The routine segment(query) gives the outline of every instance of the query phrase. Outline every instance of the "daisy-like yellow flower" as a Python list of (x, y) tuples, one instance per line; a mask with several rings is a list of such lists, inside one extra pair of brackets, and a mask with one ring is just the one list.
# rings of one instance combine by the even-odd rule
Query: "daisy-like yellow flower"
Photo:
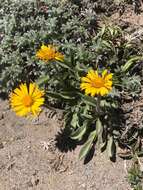
[(86, 77), (82, 77), (81, 80), (81, 84), (80, 86), (81, 90), (85, 90), (85, 94), (88, 95), (90, 94), (92, 96), (99, 95), (103, 96), (109, 93), (112, 89), (112, 75), (113, 75), (112, 73), (108, 74), (107, 70), (104, 70), (100, 76), (97, 71), (91, 70), (87, 73), (87, 76)]
[(39, 114), (41, 110), (40, 106), (43, 105), (44, 101), (43, 94), (44, 96), (44, 92), (40, 90), (39, 90), (38, 86), (34, 83), (30, 83), (28, 88), (25, 82), (24, 84), (20, 84), (20, 86), (13, 91), (10, 95), (10, 100), (11, 108), (15, 111), (18, 116), (26, 116), (30, 114), (34, 115), (35, 116)]
[(64, 59), (64, 55), (57, 51), (56, 52), (56, 48), (52, 45), (47, 45), (49, 46), (42, 45), (40, 50), (37, 51), (36, 56), (37, 57), (42, 60), (45, 61), (50, 61), (54, 60), (63, 61)]

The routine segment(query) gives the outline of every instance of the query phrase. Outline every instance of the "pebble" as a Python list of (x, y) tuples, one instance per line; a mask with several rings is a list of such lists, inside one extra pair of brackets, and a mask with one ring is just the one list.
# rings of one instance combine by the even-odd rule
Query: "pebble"
[(4, 148), (4, 146), (2, 142), (0, 144), (0, 149)]
[(0, 113), (0, 119), (1, 121), (4, 117), (3, 113)]

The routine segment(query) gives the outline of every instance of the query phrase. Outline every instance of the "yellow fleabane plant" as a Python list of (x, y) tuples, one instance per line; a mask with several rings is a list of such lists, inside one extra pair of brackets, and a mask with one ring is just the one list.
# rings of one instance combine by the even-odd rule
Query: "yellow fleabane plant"
[(98, 71), (93, 70), (89, 70), (89, 71), (86, 76), (81, 78), (81, 82), (80, 86), (81, 90), (85, 90), (85, 94), (88, 95), (90, 95), (94, 97), (95, 95), (99, 95), (103, 96), (108, 94), (112, 89), (112, 78), (113, 74), (112, 73), (108, 73), (108, 72), (109, 71), (105, 70), (100, 74), (99, 75)]
[(24, 84), (20, 84), (20, 86), (13, 91), (10, 95), (10, 101), (11, 107), (16, 113), (16, 115), (21, 116), (28, 116), (29, 114), (32, 115), (36, 116), (40, 113), (41, 109), (40, 106), (43, 105), (44, 101), (44, 92), (40, 90), (39, 89), (36, 83), (30, 83), (28, 88), (25, 82)]
[(47, 45), (49, 46), (43, 45), (42, 45), (40, 49), (37, 51), (36, 56), (38, 58), (44, 61), (55, 61), (53, 60), (62, 61), (62, 63), (64, 59), (64, 55), (57, 51), (56, 52), (56, 48), (52, 45)]

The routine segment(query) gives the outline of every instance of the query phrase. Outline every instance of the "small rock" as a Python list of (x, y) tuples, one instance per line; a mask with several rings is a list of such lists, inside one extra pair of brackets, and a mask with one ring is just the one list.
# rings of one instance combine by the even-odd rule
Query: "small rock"
[(1, 121), (4, 117), (3, 113), (0, 113), (0, 119)]
[(34, 187), (36, 185), (37, 186), (39, 182), (39, 181), (38, 177), (37, 179), (33, 176), (32, 175), (31, 183)]
[(16, 163), (11, 163), (7, 168), (8, 171), (12, 169), (15, 164)]
[(82, 183), (84, 184), (81, 184), (81, 186), (82, 188), (86, 188), (86, 184)]
[(4, 148), (4, 146), (2, 142), (0, 144), (0, 149)]
[(35, 182), (36, 187), (37, 186), (39, 182), (39, 179), (36, 179)]
[(31, 181), (28, 181), (27, 184), (28, 187), (33, 187), (33, 185)]

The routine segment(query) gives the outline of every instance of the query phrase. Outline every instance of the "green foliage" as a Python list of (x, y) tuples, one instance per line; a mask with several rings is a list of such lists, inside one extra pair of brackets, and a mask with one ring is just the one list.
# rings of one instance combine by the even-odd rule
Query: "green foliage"
[[(113, 2), (113, 0), (109, 0), (105, 3), (104, 1), (98, 0), (97, 2), (84, 0), (85, 1), (75, 1), (71, 0), (65, 1), (54, 1), (50, 0), (38, 1), (25, 1), (20, 1), (4, 0), (0, 5), (0, 21), (1, 25), (0, 27), (1, 31), (0, 38), (1, 43), (0, 52), (0, 92), (5, 92), (7, 93), (20, 82), (24, 80), (28, 81), (32, 80), (33, 81), (43, 74), (48, 74), (45, 65), (40, 62), (36, 64), (38, 61), (35, 57), (35, 53), (42, 43), (53, 43), (61, 46), (61, 50), (65, 52), (67, 56), (74, 52), (74, 57), (76, 61), (83, 61), (87, 63), (90, 61), (92, 62), (96, 59), (96, 55), (90, 53), (94, 50), (94, 43), (91, 41), (96, 39), (95, 38), (97, 31), (96, 15), (98, 14), (98, 11), (105, 12), (110, 12), (114, 3), (116, 4), (118, 2)], [(105, 41), (102, 45), (111, 46), (112, 44), (108, 43)], [(123, 71), (131, 63), (129, 63), (123, 67)], [(101, 48), (99, 39), (98, 44)]]
[(143, 185), (143, 171), (141, 171), (140, 166), (140, 165), (137, 159), (135, 159), (134, 158), (133, 163), (131, 167), (128, 172), (128, 180), (130, 184), (133, 189), (134, 190), (142, 190), (143, 188), (142, 183)]
[(17, 83), (24, 80), (25, 81), (34, 80), (36, 76), (40, 76), (43, 70), (40, 65), (35, 64), (35, 51), (41, 41), (43, 41), (47, 35), (46, 29), (47, 27), (46, 19), (44, 17), (44, 12), (40, 10), (40, 15), (36, 9), (34, 2), (9, 1), (3, 1), (0, 5), (1, 13), (0, 17), (1, 27), (1, 36), (0, 59), (0, 81), (1, 85), (0, 87), (0, 91), (7, 92), (13, 88)]
[(124, 91), (128, 91), (128, 94), (133, 97), (139, 96), (138, 95), (141, 90), (140, 85), (141, 80), (139, 76), (134, 76), (134, 75), (131, 77), (127, 76), (126, 78), (126, 75), (123, 79), (123, 81)]
[(94, 130), (94, 131), (90, 133), (89, 137), (82, 148), (81, 149), (80, 153), (79, 154), (79, 159), (81, 159), (85, 158), (87, 154), (88, 154), (90, 150), (93, 145), (93, 143), (97, 136), (96, 135), (96, 130)]
[[(5, 92), (7, 93), (21, 81), (33, 81), (42, 75), (49, 75), (47, 67), (35, 58), (36, 51), (42, 43), (49, 44), (56, 44), (62, 46), (64, 51), (68, 47), (76, 48), (77, 44), (79, 44), (79, 50), (85, 47), (92, 37), (95, 32), (96, 26), (96, 14), (92, 7), (92, 3), (70, 1), (67, 3), (63, 1), (55, 1), (51, 0), (39, 1), (20, 1), (4, 0), (0, 5), (0, 21), (1, 25), (0, 27), (1, 31), (0, 38), (1, 43), (0, 52), (0, 92)], [(53, 69), (53, 73), (49, 73), (52, 75), (54, 73)]]
[[(123, 98), (124, 93), (133, 96), (137, 96), (140, 92), (140, 76), (136, 76), (135, 67), (142, 58), (142, 54), (135, 49), (135, 45), (125, 39), (124, 33), (120, 28), (111, 26), (103, 26), (98, 32), (96, 36), (91, 39), (87, 49), (86, 45), (82, 47), (77, 45), (77, 48), (73, 47), (66, 47), (63, 45), (64, 50), (68, 55), (62, 63), (61, 62), (49, 63), (47, 66), (51, 74), (47, 82), (48, 89), (47, 94), (49, 100), (56, 100), (64, 110), (65, 114), (65, 127), (68, 127), (71, 131), (70, 137), (77, 142), (82, 142), (83, 146), (81, 149), (79, 157), (81, 159), (85, 158), (95, 144), (99, 145), (101, 151), (107, 150), (109, 158), (114, 158), (116, 154), (116, 147), (122, 135), (124, 127), (124, 124), (119, 112), (120, 103)], [(94, 97), (86, 96), (80, 89), (81, 77), (85, 75), (90, 68), (97, 70), (101, 70), (108, 69), (113, 75), (113, 90), (109, 95), (102, 97)], [(127, 63), (131, 64), (127, 67)], [(80, 55), (79, 53), (79, 49), (80, 47)]]

